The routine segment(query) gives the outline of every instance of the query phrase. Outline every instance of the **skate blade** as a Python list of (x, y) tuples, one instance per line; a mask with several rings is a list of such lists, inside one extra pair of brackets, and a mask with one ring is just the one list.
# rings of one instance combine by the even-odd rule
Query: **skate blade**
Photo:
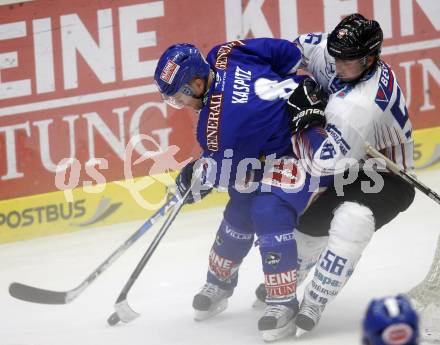
[(215, 307), (211, 310), (205, 311), (195, 310), (194, 319), (196, 321), (203, 321), (212, 317), (222, 312), (227, 308), (228, 304), (228, 299), (224, 299)]
[(295, 334), (296, 328), (296, 326), (293, 320), (292, 320), (284, 326), (282, 327), (271, 330), (268, 330), (260, 331), (262, 338), (265, 342), (273, 342), (278, 340)]
[(309, 331), (303, 329), (297, 326), (296, 332), (295, 336), (298, 338), (302, 337), (305, 334), (309, 333)]
[(257, 298), (252, 305), (252, 308), (259, 310), (264, 309), (266, 307), (266, 303), (262, 301)]

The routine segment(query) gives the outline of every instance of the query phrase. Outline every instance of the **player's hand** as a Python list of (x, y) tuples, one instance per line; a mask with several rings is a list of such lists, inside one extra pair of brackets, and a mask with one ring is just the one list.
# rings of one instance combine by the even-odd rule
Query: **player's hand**
[(198, 201), (202, 199), (212, 191), (212, 187), (208, 183), (204, 183), (205, 175), (203, 163), (200, 160), (191, 162), (184, 167), (180, 172), (176, 179), (176, 184), (179, 194), (183, 197), (191, 187), (191, 190), (185, 201), (186, 204), (191, 204)]
[(328, 99), (327, 95), (321, 87), (312, 78), (307, 78), (302, 80), (298, 86), (290, 96), (287, 102), (288, 111), (292, 117), (292, 121), (291, 121), (293, 133), (299, 132), (307, 128), (315, 126), (320, 126), (324, 127), (326, 123), (326, 120), (324, 112)]

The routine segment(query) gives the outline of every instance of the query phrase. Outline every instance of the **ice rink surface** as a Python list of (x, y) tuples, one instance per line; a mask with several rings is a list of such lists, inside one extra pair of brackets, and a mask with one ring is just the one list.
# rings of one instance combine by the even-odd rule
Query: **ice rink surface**
[[(255, 287), (263, 280), (257, 248), (253, 248), (241, 267), (239, 284), (225, 312), (212, 319), (202, 322), (193, 322), (191, 304), (193, 296), (204, 283), (209, 251), (222, 215), (222, 209), (211, 209), (179, 215), (128, 296), (128, 302), (141, 316), (129, 324), (119, 324), (114, 327), (107, 326), (106, 319), (113, 311), (113, 304), (120, 291), (158, 229), (158, 224), (145, 235), (71, 304), (54, 306), (34, 304), (13, 299), (8, 293), (9, 284), (15, 281), (43, 288), (65, 291), (73, 288), (89, 275), (106, 257), (137, 229), (142, 222), (119, 225), (4, 245), (0, 246), (0, 345), (161, 345), (173, 344), (186, 345), (216, 344), (248, 345), (263, 344), (257, 329), (257, 321), (262, 311), (252, 308)], [(308, 344), (343, 345), (360, 344), (360, 322), (369, 299), (405, 292), (423, 279), (430, 266), (440, 228), (440, 206), (418, 191), (415, 201), (410, 209), (376, 234), (364, 254), (353, 277), (336, 300), (329, 305), (316, 330), (300, 339), (288, 338), (275, 344)], [(434, 171), (419, 174), (420, 179), (438, 192), (440, 191), (440, 174)]]

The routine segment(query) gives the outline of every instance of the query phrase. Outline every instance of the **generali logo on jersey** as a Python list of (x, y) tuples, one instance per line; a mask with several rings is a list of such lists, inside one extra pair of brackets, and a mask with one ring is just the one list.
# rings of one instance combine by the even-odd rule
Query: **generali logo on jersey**
[(221, 113), (223, 98), (223, 93), (219, 93), (217, 94), (212, 94), (209, 104), (209, 111), (207, 120), (206, 131), (207, 148), (211, 151), (215, 152), (219, 150), (219, 139), (220, 123)]
[(245, 45), (246, 44), (241, 41), (237, 40), (238, 41), (233, 41), (227, 44), (221, 46), (218, 51), (215, 64), (215, 68), (220, 70), (224, 70), (227, 68), (228, 64), (228, 58), (231, 51), (234, 47), (241, 45)]

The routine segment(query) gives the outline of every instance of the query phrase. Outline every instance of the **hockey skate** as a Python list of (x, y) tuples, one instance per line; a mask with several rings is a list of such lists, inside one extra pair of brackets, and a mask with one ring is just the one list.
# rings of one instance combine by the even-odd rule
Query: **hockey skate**
[(232, 296), (233, 290), (224, 290), (218, 287), (217, 285), (207, 282), (199, 293), (194, 296), (193, 303), (193, 307), (195, 311), (194, 319), (197, 321), (202, 321), (214, 316), (220, 313), (226, 309), (228, 305), (228, 298)]
[(305, 296), (300, 306), (300, 310), (296, 318), (295, 323), (297, 327), (296, 336), (299, 337), (306, 333), (311, 331), (318, 323), (321, 317), (323, 310), (324, 312), (325, 305), (321, 305), (308, 300)]
[(253, 308), (258, 309), (264, 309), (266, 305), (265, 301), (267, 293), (264, 282), (263, 284), (262, 282), (257, 288), (255, 291), (255, 296), (256, 298), (252, 306)]
[(270, 342), (278, 340), (286, 337), (290, 335), (294, 334), (295, 330), (294, 318), (298, 312), (298, 304), (295, 304), (294, 308), (279, 304), (268, 304), (265, 309), (264, 314), (260, 319), (258, 323), (258, 328), (261, 333), (262, 337), (265, 342)]

